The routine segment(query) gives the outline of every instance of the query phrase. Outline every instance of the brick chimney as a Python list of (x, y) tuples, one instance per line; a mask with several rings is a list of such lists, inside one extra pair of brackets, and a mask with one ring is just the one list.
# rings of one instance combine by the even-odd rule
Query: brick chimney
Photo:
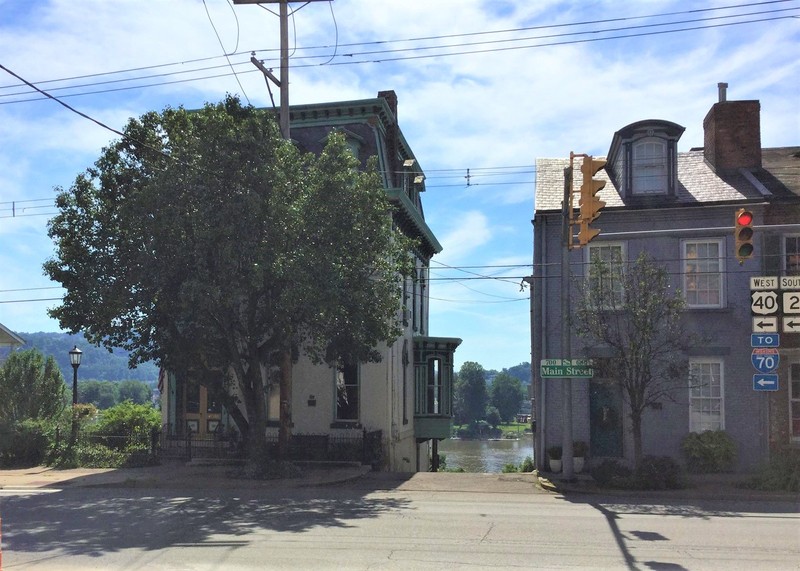
[(703, 121), (704, 133), (704, 157), (717, 172), (744, 168), (760, 168), (762, 164), (760, 129), (760, 104), (759, 100), (727, 101), (727, 83), (719, 83), (719, 101), (712, 106)]
[(398, 119), (397, 116), (398, 99), (396, 94), (394, 90), (388, 90), (384, 91), (378, 91), (378, 98), (383, 98), (387, 101), (388, 105), (394, 116), (396, 123)]

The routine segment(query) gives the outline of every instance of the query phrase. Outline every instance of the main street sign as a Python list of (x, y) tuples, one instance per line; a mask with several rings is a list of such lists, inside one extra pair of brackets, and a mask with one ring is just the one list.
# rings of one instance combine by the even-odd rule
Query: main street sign
[(753, 376), (753, 389), (757, 391), (777, 391), (779, 388), (778, 374), (758, 374)]
[(780, 358), (777, 348), (755, 348), (752, 352), (751, 360), (754, 367), (759, 373), (771, 373), (778, 369)]
[(546, 359), (540, 361), (540, 375), (544, 378), (589, 378), (593, 377), (594, 372), (591, 366), (591, 360), (583, 359)]

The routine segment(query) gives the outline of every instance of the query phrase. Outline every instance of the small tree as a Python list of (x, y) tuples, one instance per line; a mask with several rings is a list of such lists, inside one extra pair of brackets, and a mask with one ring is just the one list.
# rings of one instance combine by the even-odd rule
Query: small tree
[(521, 383), (518, 379), (505, 372), (501, 372), (495, 377), (492, 383), (490, 391), (490, 405), (496, 407), (503, 422), (511, 422), (519, 411), (524, 398), (524, 394)]
[(0, 419), (12, 423), (32, 419), (52, 419), (62, 411), (65, 405), (66, 386), (62, 375), (53, 357), (45, 357), (36, 349), (11, 353), (0, 369)]
[(585, 340), (587, 351), (598, 347), (609, 357), (595, 360), (600, 377), (619, 385), (628, 410), (634, 447), (634, 461), (638, 467), (642, 457), (642, 415), (648, 407), (665, 399), (673, 400), (675, 391), (689, 387), (689, 371), (686, 350), (693, 340), (683, 327), (681, 320), (684, 301), (679, 292), (671, 291), (668, 273), (664, 267), (656, 265), (649, 256), (643, 254), (625, 270), (620, 260), (603, 261), (592, 259), (588, 277), (577, 299), (574, 326), (576, 333)]
[(454, 404), (457, 418), (463, 423), (470, 423), (485, 418), (488, 399), (484, 369), (478, 362), (465, 362), (461, 367), (456, 380)]

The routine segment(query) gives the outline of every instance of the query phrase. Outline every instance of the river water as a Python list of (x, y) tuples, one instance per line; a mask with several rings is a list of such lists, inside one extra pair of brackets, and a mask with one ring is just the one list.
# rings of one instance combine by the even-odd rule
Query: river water
[(501, 473), (504, 465), (511, 463), (518, 467), (528, 456), (533, 458), (533, 452), (532, 435), (523, 435), (519, 440), (471, 440), (445, 439), (439, 443), (439, 453), (445, 455), (447, 469), (461, 468), (466, 472), (478, 472)]

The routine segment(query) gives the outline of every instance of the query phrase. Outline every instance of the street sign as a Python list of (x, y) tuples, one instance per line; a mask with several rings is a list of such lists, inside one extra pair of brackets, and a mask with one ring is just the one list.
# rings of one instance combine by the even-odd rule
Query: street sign
[(752, 352), (751, 360), (754, 367), (759, 373), (771, 373), (778, 369), (780, 358), (777, 348), (755, 348)]
[(779, 388), (779, 380), (777, 374), (762, 374), (758, 375), (753, 375), (753, 389), (757, 391), (777, 391)]
[(753, 317), (753, 322), (752, 333), (778, 333), (778, 321), (777, 316), (763, 316), (761, 317)]
[(800, 316), (796, 317), (783, 317), (783, 332), (788, 333), (800, 333)]
[(751, 336), (751, 347), (764, 347), (775, 348), (780, 346), (780, 334), (763, 334), (753, 333)]
[(782, 276), (780, 279), (780, 289), (787, 290), (800, 290), (800, 276)]
[(753, 291), (751, 294), (751, 312), (756, 315), (769, 315), (777, 313), (778, 309), (778, 295), (776, 291)]
[(778, 279), (774, 275), (769, 277), (750, 277), (750, 290), (754, 291), (759, 290), (772, 290), (777, 289), (778, 283)]
[(800, 291), (790, 291), (786, 292), (783, 292), (783, 314), (800, 314)]
[(542, 378), (592, 378), (594, 372), (591, 366), (591, 361), (586, 359), (545, 359), (540, 362), (540, 373)]

